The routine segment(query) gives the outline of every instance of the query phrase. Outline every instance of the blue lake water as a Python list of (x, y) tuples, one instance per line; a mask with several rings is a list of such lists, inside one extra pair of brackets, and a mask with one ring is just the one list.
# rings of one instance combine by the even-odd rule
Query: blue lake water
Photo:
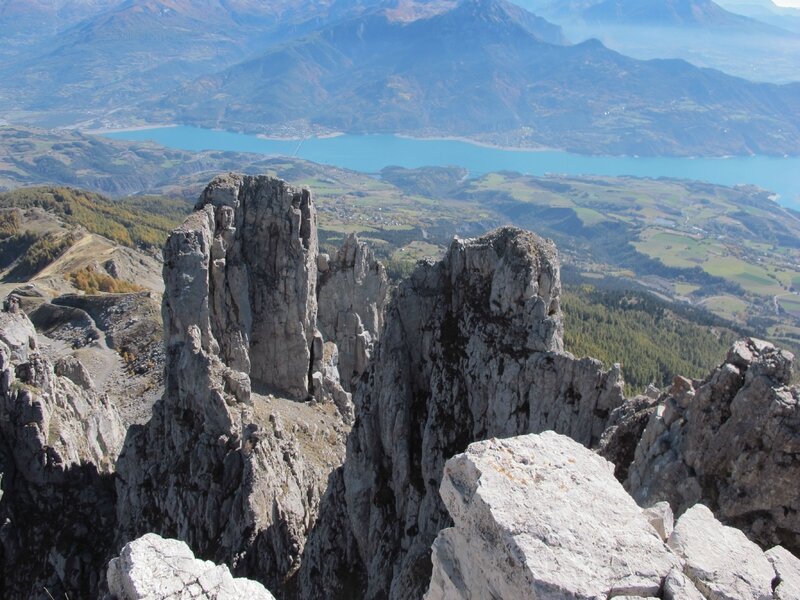
[(389, 135), (346, 135), (330, 138), (312, 138), (301, 141), (269, 140), (250, 135), (183, 126), (108, 133), (106, 137), (138, 141), (150, 140), (168, 147), (194, 151), (219, 150), (290, 156), (367, 173), (376, 173), (386, 166), (394, 165), (408, 168), (455, 165), (465, 167), (473, 176), (502, 169), (535, 175), (547, 174), (664, 177), (694, 179), (725, 185), (754, 184), (779, 194), (781, 204), (800, 209), (800, 157), (773, 157), (761, 156), (720, 158), (615, 157), (581, 155), (557, 151), (533, 151), (492, 148), (460, 141), (411, 139)]

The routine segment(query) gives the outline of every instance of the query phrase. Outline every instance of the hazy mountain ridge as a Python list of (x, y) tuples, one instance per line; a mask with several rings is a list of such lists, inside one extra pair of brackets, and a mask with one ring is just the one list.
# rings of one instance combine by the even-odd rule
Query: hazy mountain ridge
[(582, 15), (587, 20), (634, 24), (645, 24), (666, 26), (673, 25), (737, 29), (746, 31), (763, 33), (765, 31), (775, 34), (789, 34), (777, 28), (761, 23), (754, 19), (728, 11), (712, 0), (603, 0), (583, 10)]
[(566, 2), (554, 2), (550, 0), (515, 0), (521, 5), (562, 26), (573, 42), (596, 37), (609, 47), (629, 56), (641, 59), (666, 58), (682, 58), (698, 66), (718, 69), (726, 73), (751, 80), (781, 83), (797, 81), (800, 68), (800, 10), (782, 9), (767, 1), (756, 6), (737, 2), (713, 2), (706, 0), (577, 0)]
[(770, 0), (720, 0), (719, 4), (728, 9), (741, 14), (754, 18), (781, 28), (790, 29), (796, 33), (800, 33), (800, 9), (789, 7), (779, 6)]
[(755, 84), (677, 61), (637, 61), (618, 54), (593, 41), (571, 46), (554, 45), (534, 36), (504, 4), (489, 0), (465, 0), (457, 8), (429, 19), (399, 24), (376, 12), (339, 23), (212, 76), (202, 78), (150, 106), (157, 118), (204, 126), (268, 132), (285, 121), (304, 123), (308, 131), (399, 132), (421, 135), (460, 135), (503, 144), (543, 145), (587, 153), (712, 155), (760, 153), (777, 154), (798, 152), (800, 87)]
[(231, 4), (207, 0), (199, 7), (184, 0), (132, 0), (69, 28), (47, 52), (0, 70), (8, 85), (0, 94), (7, 120), (116, 125), (149, 122), (177, 122), (255, 132), (303, 134), (336, 131), (461, 136), (503, 145), (550, 146), (585, 153), (711, 155), (740, 154), (793, 154), (800, 151), (800, 85), (785, 87), (754, 84), (675, 61), (637, 61), (614, 52), (593, 41), (567, 46), (560, 28), (512, 4), (498, 0), (394, 2), (289, 3), (265, 7), (249, 2)]
[[(251, 0), (111, 0), (84, 12), (66, 3), (60, 10), (70, 18), (62, 18), (54, 12), (57, 7), (29, 8), (30, 14), (51, 23), (51, 28), (38, 33), (5, 65), (0, 64), (0, 72), (6, 81), (5, 92), (0, 91), (0, 103), (15, 122), (23, 121), (49, 125), (73, 124), (130, 106), (147, 98), (161, 94), (181, 83), (237, 63), (255, 51), (312, 30), (322, 22), (335, 21), (340, 15), (361, 10), (361, 0), (284, 1), (264, 3)], [(15, 31), (15, 19), (3, 22), (8, 31)], [(17, 6), (19, 13), (26, 8)]]

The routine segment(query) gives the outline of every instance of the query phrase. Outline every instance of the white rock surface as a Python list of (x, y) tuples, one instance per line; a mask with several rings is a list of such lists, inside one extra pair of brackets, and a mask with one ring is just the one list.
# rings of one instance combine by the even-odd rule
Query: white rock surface
[(662, 501), (649, 508), (645, 509), (643, 512), (648, 521), (656, 531), (663, 541), (667, 541), (673, 530), (674, 526), (674, 516), (669, 503)]
[(440, 492), (456, 525), (439, 533), (433, 548), (434, 573), (425, 600), (443, 600), (497, 598), (588, 598), (626, 596), (652, 597), (659, 593), (663, 579), (680, 563), (654, 535), (643, 513), (613, 476), (613, 465), (567, 437), (550, 432), (472, 444), (467, 451), (447, 462)]
[(36, 349), (37, 337), (35, 329), (32, 323), (20, 308), (18, 299), (12, 296), (5, 299), (3, 309), (0, 313), (0, 342), (4, 343), (11, 353), (10, 358), (16, 362), (23, 362), (27, 360), (29, 353)]
[(687, 511), (679, 518), (667, 545), (685, 562), (684, 572), (708, 600), (773, 600), (772, 582), (776, 572), (763, 552), (739, 530), (724, 526), (715, 519), (713, 514), (707, 507), (698, 504)]
[(664, 583), (664, 600), (708, 600), (697, 588), (688, 577), (684, 574), (680, 568), (674, 568), (668, 575)]
[(778, 584), (774, 592), (775, 600), (795, 600), (800, 599), (800, 560), (788, 551), (780, 546), (776, 546), (765, 553), (766, 557), (770, 562), (775, 570), (778, 580)]
[(165, 539), (153, 533), (149, 533), (123, 547), (119, 557), (113, 559), (109, 562), (107, 576), (109, 591), (114, 600), (274, 600), (273, 596), (259, 583), (245, 578), (233, 578), (227, 566), (197, 559), (185, 543), (174, 539)]

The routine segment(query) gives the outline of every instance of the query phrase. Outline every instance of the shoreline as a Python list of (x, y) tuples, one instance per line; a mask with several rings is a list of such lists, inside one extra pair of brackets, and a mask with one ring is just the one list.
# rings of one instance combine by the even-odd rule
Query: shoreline
[(540, 145), (535, 147), (517, 146), (506, 146), (459, 136), (442, 136), (422, 137), (409, 134), (395, 133), (391, 134), (386, 134), (402, 139), (407, 139), (417, 141), (447, 141), (464, 143), (483, 148), (507, 151), (522, 152), (568, 152), (568, 151)]
[(75, 130), (88, 135), (103, 135), (107, 134), (131, 132), (142, 131), (154, 129), (161, 129), (178, 127), (181, 125), (170, 123), (164, 124), (153, 124), (115, 128), (107, 128), (91, 129), (83, 130), (75, 127)]
[(318, 135), (296, 136), (279, 136), (259, 133), (257, 134), (241, 134), (244, 135), (253, 135), (258, 138), (267, 141), (290, 142), (297, 142), (306, 141), (310, 139), (331, 139), (348, 135), (344, 132), (332, 132)]
[(590, 158), (638, 159), (719, 160), (744, 159), (759, 156), (775, 159), (798, 159), (800, 155), (735, 155), (707, 156), (699, 155), (683, 156), (679, 155), (653, 156), (630, 155), (624, 154), (619, 155), (596, 153), (584, 153), (540, 145), (532, 147), (502, 145), (461, 136), (420, 136), (403, 133), (364, 133), (350, 134), (340, 131), (311, 135), (296, 136), (290, 135), (284, 136), (261, 133), (251, 133), (235, 131), (219, 128), (207, 128), (171, 123), (163, 123), (115, 128), (83, 129), (76, 127), (69, 128), (90, 135), (99, 135), (182, 127), (189, 127), (239, 135), (250, 136), (267, 141), (286, 142), (304, 142), (312, 139), (327, 140), (350, 135), (363, 137), (383, 135), (403, 139), (423, 142), (430, 141), (456, 142), (493, 150), (527, 153), (536, 153), (555, 152)]

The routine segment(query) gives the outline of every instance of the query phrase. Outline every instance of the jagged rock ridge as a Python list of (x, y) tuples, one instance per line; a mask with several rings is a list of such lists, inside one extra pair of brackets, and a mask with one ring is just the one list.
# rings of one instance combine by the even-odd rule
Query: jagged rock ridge
[(797, 483), (800, 479), (800, 389), (790, 386), (794, 356), (760, 340), (749, 339), (735, 343), (722, 365), (702, 381), (694, 382), (678, 377), (669, 392), (663, 395), (649, 419), (638, 443), (625, 486), (641, 505), (667, 500), (679, 515), (698, 502), (706, 504), (722, 522), (742, 529), (764, 547), (780, 544), (795, 552), (800, 551), (800, 497), (797, 493)]
[[(281, 597), (420, 598), (429, 586), (434, 539), (434, 596), (499, 584), (504, 548), (481, 541), (481, 566), (451, 568), (464, 559), (464, 512), (438, 494), (445, 461), (474, 441), (554, 430), (614, 459), (617, 474), (643, 505), (669, 500), (640, 513), (617, 489), (610, 504), (628, 511), (635, 527), (674, 542), (669, 548), (642, 551), (666, 569), (640, 571), (620, 589), (601, 584), (597, 593), (692, 598), (725, 594), (737, 584), (701, 575), (721, 564), (708, 561), (688, 522), (709, 529), (712, 519), (693, 504), (701, 501), (764, 545), (796, 543), (797, 390), (788, 386), (792, 357), (754, 339), (736, 345), (724, 364), (702, 383), (678, 379), (671, 393), (624, 400), (619, 369), (604, 371), (596, 360), (575, 358), (563, 351), (559, 269), (554, 245), (535, 235), (507, 227), (476, 240), (456, 240), (442, 261), (424, 263), (396, 291), (383, 321), (386, 275), (365, 246), (351, 237), (334, 259), (318, 254), (312, 196), (271, 178), (229, 175), (211, 182), (192, 216), (172, 234), (164, 252), (166, 391), (147, 425), (132, 427), (117, 465), (116, 516), (111, 474), (120, 439), (114, 408), (92, 391), (92, 382), (79, 362), (64, 360), (51, 365), (35, 353), (33, 326), (12, 304), (0, 315), (3, 485), (2, 513), (11, 519), (2, 529), (4, 593), (22, 598), (31, 584), (92, 596), (102, 585), (102, 563), (112, 550), (150, 531), (184, 540), (198, 556), (227, 564), (236, 573), (259, 578)], [(772, 571), (775, 598), (793, 597), (797, 575), (792, 556), (779, 548), (765, 555), (729, 531), (723, 537), (747, 552), (737, 565), (754, 564), (760, 587)], [(535, 501), (536, 490), (504, 492), (501, 485), (490, 493), (530, 507), (554, 549), (571, 525)], [(550, 565), (537, 563), (533, 580), (525, 569), (506, 573), (512, 586), (557, 582)], [(571, 446), (547, 433), (542, 455)], [(601, 459), (582, 449), (604, 475), (610, 475)], [(528, 556), (514, 555), (522, 566), (533, 564)], [(36, 570), (42, 560), (50, 561), (47, 574)], [(339, 377), (355, 393), (355, 408)], [(673, 533), (671, 509), (681, 517)]]
[(407, 281), (399, 286), (387, 311), (386, 324), (372, 362), (355, 393), (356, 421), (348, 439), (347, 460), (331, 486), (324, 511), (306, 550), (301, 578), (302, 596), (311, 598), (322, 594), (348, 596), (356, 580), (366, 598), (420, 598), (430, 574), (430, 547), (437, 533), (451, 522), (437, 492), (445, 460), (475, 440), (555, 429), (591, 446), (599, 441), (611, 411), (623, 402), (620, 371), (605, 372), (596, 360), (577, 360), (563, 351), (559, 268), (554, 245), (532, 234), (508, 227), (476, 240), (455, 240), (442, 261), (422, 263)]
[[(230, 175), (215, 179), (205, 191), (193, 214), (170, 237), (165, 248), (163, 313), (167, 364), (164, 398), (154, 406), (152, 420), (142, 428), (131, 428), (118, 468), (119, 543), (151, 531), (186, 541), (197, 555), (222, 562), (278, 588), (297, 568), (307, 532), (314, 520), (329, 474), (343, 460), (346, 425), (352, 413), (349, 395), (341, 388), (335, 366), (336, 348), (328, 348), (317, 328), (317, 243), (316, 214), (309, 191), (291, 189), (284, 182), (270, 178)], [(315, 397), (320, 403), (305, 403)]]

